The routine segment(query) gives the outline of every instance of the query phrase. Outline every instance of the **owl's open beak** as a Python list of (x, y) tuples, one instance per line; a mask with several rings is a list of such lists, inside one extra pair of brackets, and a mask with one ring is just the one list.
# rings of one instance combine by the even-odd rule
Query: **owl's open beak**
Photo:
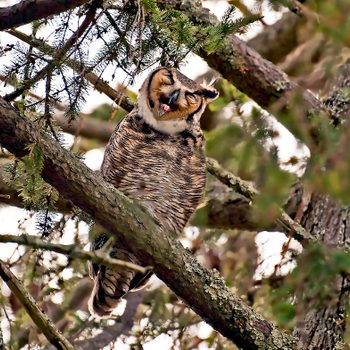
[(160, 99), (160, 115), (161, 115), (174, 110), (176, 106), (176, 101), (177, 101), (180, 94), (180, 90), (179, 89), (174, 91), (167, 97), (162, 96)]

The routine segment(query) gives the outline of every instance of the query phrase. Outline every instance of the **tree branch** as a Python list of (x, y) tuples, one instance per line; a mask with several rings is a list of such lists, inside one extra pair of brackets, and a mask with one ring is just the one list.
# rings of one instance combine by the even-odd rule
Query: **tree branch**
[[(283, 101), (282, 105), (286, 106), (288, 103), (288, 96), (295, 94), (301, 97), (302, 103), (305, 107), (302, 112), (304, 120), (309, 124), (309, 117), (311, 112), (321, 112), (328, 113), (324, 106), (311, 92), (304, 90), (290, 80), (286, 74), (281, 71), (270, 62), (264, 59), (244, 42), (234, 35), (230, 35), (225, 41), (224, 48), (209, 55), (202, 50), (200, 54), (208, 63), (212, 67), (217, 70), (230, 81), (239, 89), (253, 99), (261, 106), (268, 109), (275, 102), (279, 100)], [(203, 8), (200, 0), (177, 0), (170, 2), (163, 0), (158, 0), (158, 4), (162, 7), (171, 7), (185, 12), (194, 23), (209, 24), (217, 23), (216, 17), (210, 14), (208, 10)], [(112, 89), (94, 74), (90, 71), (84, 71), (83, 67), (77, 62), (73, 60), (67, 60), (67, 65), (84, 76), (99, 91), (103, 91), (111, 98), (123, 108), (128, 111), (132, 110), (132, 105), (119, 93)], [(39, 49), (43, 44), (49, 54), (53, 56), (54, 52), (48, 45), (36, 39), (32, 39), (22, 34), (16, 36)], [(311, 135), (316, 138), (315, 142), (317, 143), (317, 130), (311, 130)], [(14, 34), (12, 30), (10, 33)]]
[(43, 249), (66, 255), (72, 258), (79, 259), (86, 261), (91, 261), (100, 264), (108, 266), (123, 266), (141, 273), (146, 273), (148, 269), (137, 265), (123, 260), (111, 258), (107, 255), (108, 251), (96, 251), (96, 254), (89, 251), (85, 251), (80, 248), (75, 244), (69, 245), (65, 245), (56, 243), (46, 242), (39, 238), (35, 236), (31, 235), (7, 235), (0, 235), (0, 243), (8, 243), (10, 242), (31, 247), (37, 249)]
[(20, 301), (23, 305), (27, 311), (29, 315), (37, 326), (45, 335), (49, 342), (54, 345), (57, 349), (64, 350), (74, 350), (74, 348), (70, 342), (59, 332), (53, 324), (46, 316), (38, 307), (35, 302), (33, 298), (26, 290), (19, 281), (12, 273), (7, 267), (4, 262), (0, 260), (0, 275), (3, 280), (8, 286), (13, 293)]
[(55, 123), (61, 127), (63, 131), (74, 135), (79, 136), (96, 139), (102, 142), (107, 143), (109, 139), (117, 124), (118, 123), (112, 122), (107, 122), (91, 118), (86, 115), (80, 114), (78, 120), (67, 121), (67, 117), (55, 115), (54, 118)]
[[(234, 190), (243, 195), (248, 199), (251, 200), (259, 194), (259, 190), (255, 189), (253, 185), (248, 182), (243, 180), (224, 169), (220, 165), (216, 160), (211, 158), (207, 158), (207, 168), (208, 172), (215, 176), (217, 179)], [(280, 209), (280, 217), (276, 220), (282, 223), (282, 227), (291, 233), (294, 234), (294, 238), (301, 240), (315, 240), (315, 238), (308, 233), (301, 225), (296, 222), (282, 209)]]
[(282, 18), (272, 25), (265, 27), (263, 31), (247, 42), (248, 45), (258, 52), (261, 56), (275, 64), (279, 62), (298, 45), (298, 30), (303, 23), (305, 23), (304, 19), (291, 12), (283, 14)]
[[(299, 338), (299, 347), (312, 350), (342, 348), (345, 330), (348, 304), (350, 292), (350, 279), (348, 274), (340, 273), (334, 277), (333, 284), (328, 286), (330, 290), (326, 293), (332, 293), (331, 302), (324, 300), (297, 300), (296, 303), (303, 302), (303, 308), (293, 333)], [(328, 248), (340, 247), (347, 248), (350, 240), (350, 214), (348, 205), (342, 206), (328, 195), (313, 193), (308, 202), (304, 207), (301, 222), (305, 228), (323, 244)], [(333, 81), (333, 86), (324, 102), (340, 122), (349, 121), (350, 103), (350, 96), (348, 92), (350, 88), (350, 58), (339, 69)], [(347, 142), (343, 146), (341, 140), (337, 145), (337, 149), (331, 156), (337, 156), (336, 151), (346, 151)], [(346, 132), (342, 135), (348, 139)]]
[[(109, 139), (117, 124), (116, 122), (107, 122), (95, 119), (90, 117), (84, 113), (79, 113), (79, 119), (69, 120), (62, 115), (56, 114), (54, 116), (54, 120), (57, 125), (61, 127), (63, 131), (72, 134), (76, 136), (82, 136), (88, 138), (93, 138), (101, 141), (107, 143)], [(61, 103), (55, 103), (55, 107), (57, 110), (62, 112), (66, 110), (67, 106)], [(27, 93), (37, 101), (43, 100), (42, 96), (39, 96), (31, 91)], [(0, 80), (5, 82), (13, 86), (16, 84), (10, 80), (7, 82), (4, 75), (0, 74)], [(2, 193), (1, 190), (1, 168), (0, 171), (0, 193)]]
[(255, 312), (229, 290), (220, 276), (203, 268), (191, 254), (170, 234), (163, 231), (142, 208), (126, 197), (111, 185), (106, 183), (100, 175), (93, 172), (46, 134), (37, 130), (32, 122), (21, 115), (0, 97), (0, 143), (12, 153), (21, 158), (28, 153), (28, 144), (36, 143), (41, 149), (45, 158), (42, 176), (49, 183), (57, 188), (61, 194), (92, 216), (110, 232), (122, 240), (126, 247), (131, 251), (146, 265), (154, 266), (154, 272), (182, 299), (200, 316), (222, 334), (233, 341), (244, 350), (268, 350), (295, 349), (296, 340), (278, 329)]
[(12, 6), (0, 8), (0, 30), (4, 30), (22, 25), (33, 22), (34, 20), (38, 20), (70, 10), (83, 4), (88, 2), (90, 0), (73, 0), (69, 1), (63, 0), (24, 0)]

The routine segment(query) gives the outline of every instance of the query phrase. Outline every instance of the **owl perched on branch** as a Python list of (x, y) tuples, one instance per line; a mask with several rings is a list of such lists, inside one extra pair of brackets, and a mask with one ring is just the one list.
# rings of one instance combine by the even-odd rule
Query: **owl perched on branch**
[[(138, 201), (165, 230), (180, 233), (201, 201), (206, 179), (205, 167), (204, 137), (200, 127), (200, 118), (207, 105), (218, 96), (218, 92), (211, 86), (200, 85), (173, 68), (160, 67), (150, 73), (140, 89), (137, 107), (122, 120), (114, 131), (106, 148), (101, 170), (103, 177), (127, 196)], [(149, 277), (123, 267), (108, 267), (92, 263), (90, 271), (95, 284), (89, 305), (91, 312), (101, 317), (109, 316), (125, 294), (132, 290), (143, 286)], [(125, 248), (122, 241), (115, 240), (109, 256), (142, 265), (141, 261)], [(94, 251), (102, 248), (108, 240), (108, 235), (99, 235), (90, 247)]]

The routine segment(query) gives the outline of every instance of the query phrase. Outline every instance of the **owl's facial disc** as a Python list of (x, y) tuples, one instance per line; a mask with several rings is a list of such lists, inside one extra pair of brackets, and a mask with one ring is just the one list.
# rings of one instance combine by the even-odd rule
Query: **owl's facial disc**
[(210, 85), (199, 84), (183, 75), (183, 74), (174, 68), (160, 67), (152, 72), (141, 87), (138, 102), (138, 108), (140, 113), (147, 122), (156, 129), (169, 134), (173, 134), (184, 130), (192, 125), (199, 122), (201, 116), (204, 111), (206, 106), (218, 96), (218, 92)]

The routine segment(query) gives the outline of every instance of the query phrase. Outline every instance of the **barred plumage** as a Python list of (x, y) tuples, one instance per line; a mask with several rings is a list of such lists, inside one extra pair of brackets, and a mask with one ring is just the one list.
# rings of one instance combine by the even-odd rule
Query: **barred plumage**
[[(141, 87), (138, 102), (138, 107), (122, 120), (112, 135), (106, 149), (101, 171), (105, 179), (129, 197), (138, 201), (164, 229), (180, 233), (199, 204), (205, 187), (205, 158), (204, 147), (205, 141), (199, 123), (200, 117), (208, 103), (217, 97), (218, 93), (214, 88), (200, 85), (186, 77), (176, 70), (162, 67), (152, 72)], [(148, 278), (125, 268), (109, 268), (92, 263), (91, 274), (95, 281), (95, 286), (90, 302), (90, 310), (100, 316), (108, 316), (118, 304), (121, 297), (134, 288), (144, 284)], [(111, 256), (143, 265), (134, 255), (126, 250), (122, 242), (116, 241), (110, 253)], [(100, 249), (107, 240), (106, 236), (98, 236), (92, 246), (92, 250)]]

